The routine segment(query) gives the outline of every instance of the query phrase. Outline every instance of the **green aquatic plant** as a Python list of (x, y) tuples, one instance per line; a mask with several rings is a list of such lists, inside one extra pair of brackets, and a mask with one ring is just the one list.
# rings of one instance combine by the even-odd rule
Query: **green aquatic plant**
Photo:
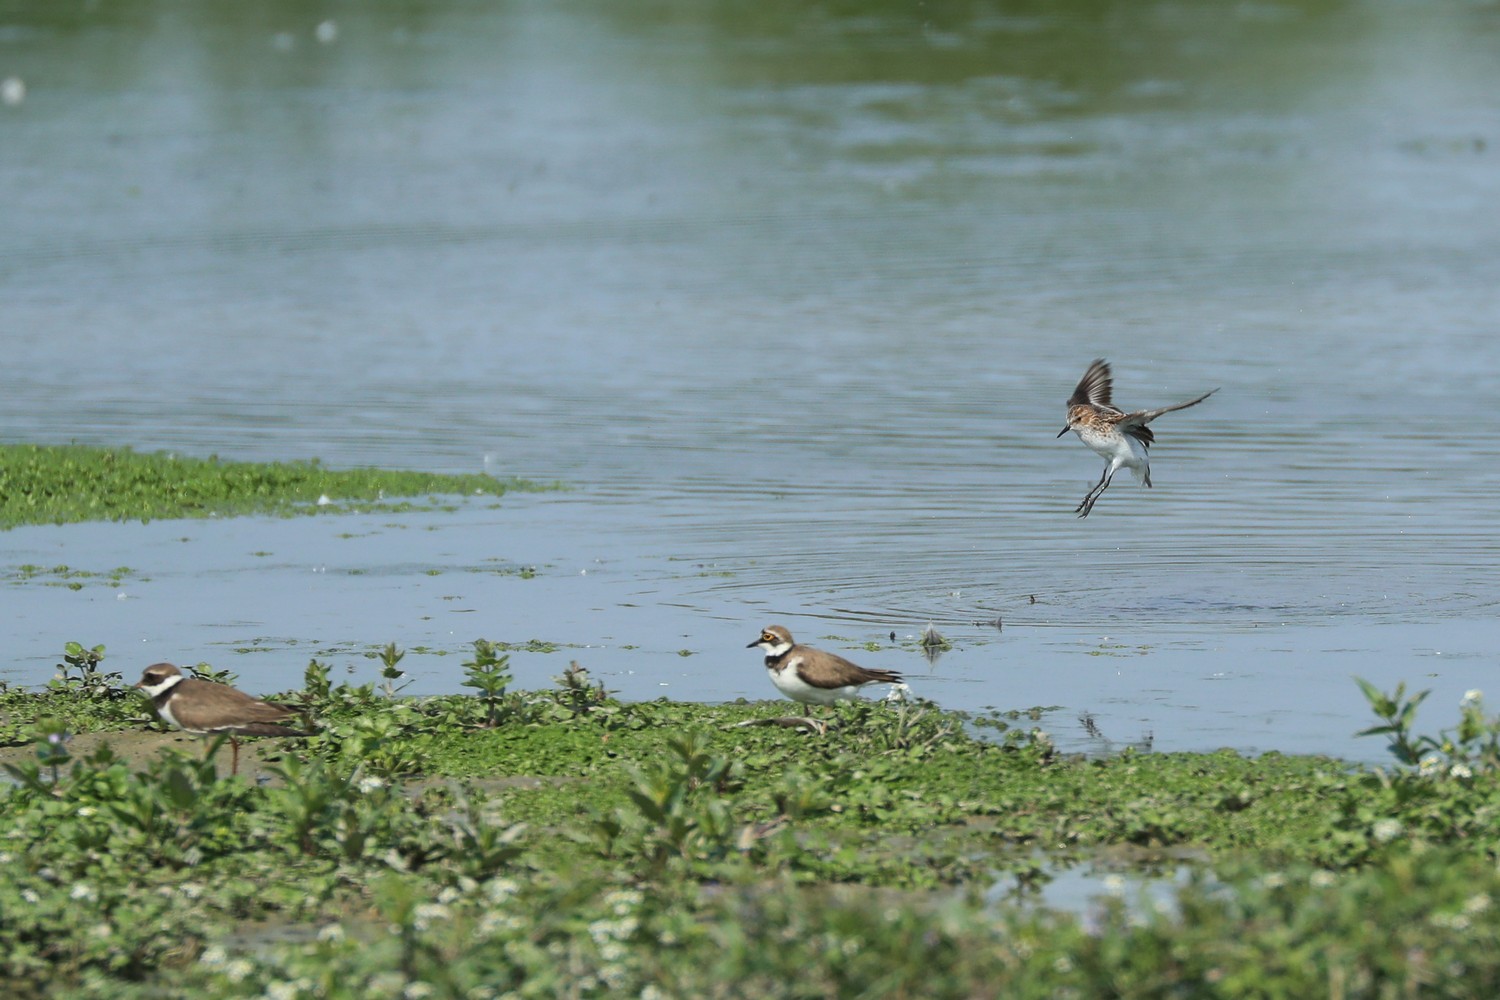
[(436, 506), (435, 495), (498, 496), (509, 490), (557, 489), (517, 479), (500, 480), (483, 474), (453, 475), (374, 469), (331, 470), (318, 462), (274, 463), (238, 462), (165, 453), (143, 454), (130, 450), (71, 445), (0, 444), (0, 530), (21, 525), (103, 520), (137, 520), (253, 514), (293, 515), (333, 511), (362, 511), (417, 508), (409, 498), (426, 497), (425, 506)]
[(492, 728), (500, 724), (505, 691), (513, 681), (508, 668), (509, 656), (500, 653), (496, 644), (483, 639), (479, 639), (474, 642), (473, 658), (462, 663), (465, 671), (462, 686), (477, 689), (484, 709), (484, 725)]
[(1388, 737), (1388, 748), (1400, 766), (1390, 771), (1380, 768), (1348, 775), (1336, 791), (1336, 829), (1328, 840), (1330, 861), (1345, 865), (1369, 863), (1372, 858), (1461, 846), (1470, 851), (1500, 860), (1500, 790), (1491, 779), (1500, 769), (1500, 719), (1485, 716), (1482, 692), (1471, 690), (1460, 699), (1458, 725), (1432, 735), (1415, 732), (1416, 709), (1429, 697), (1427, 690), (1408, 696), (1404, 683), (1388, 694), (1362, 679), (1355, 678), (1380, 723), (1359, 734)]
[(65, 646), (62, 663), (57, 665), (58, 672), (47, 685), (52, 691), (93, 699), (115, 699), (127, 696), (130, 692), (119, 672), (101, 670), (99, 666), (105, 658), (105, 646), (101, 644), (90, 648), (76, 642), (68, 642)]
[(553, 678), (559, 689), (557, 696), (558, 703), (577, 716), (608, 706), (611, 694), (606, 690), (602, 681), (591, 681), (587, 670), (575, 660), (558, 676)]
[(1398, 684), (1394, 692), (1387, 694), (1361, 678), (1354, 678), (1381, 724), (1362, 731), (1357, 735), (1384, 735), (1389, 737), (1389, 750), (1400, 764), (1416, 768), (1424, 775), (1436, 774), (1468, 778), (1480, 772), (1493, 772), (1500, 768), (1500, 717), (1486, 717), (1482, 692), (1475, 690), (1466, 692), (1460, 702), (1458, 724), (1453, 728), (1439, 731), (1436, 735), (1416, 734), (1414, 729), (1416, 710), (1431, 693), (1423, 690), (1407, 698), (1404, 683)]
[(701, 733), (691, 732), (666, 739), (667, 757), (652, 765), (633, 769), (626, 793), (630, 805), (596, 816), (592, 823), (595, 842), (607, 858), (631, 857), (643, 863), (650, 872), (659, 874), (666, 865), (676, 862), (712, 862), (722, 860), (739, 845), (730, 796), (742, 786), (742, 766), (724, 756), (711, 753), (708, 742)]
[(392, 641), (376, 654), (381, 663), (381, 674), (383, 681), (380, 689), (383, 696), (388, 699), (393, 698), (410, 683), (410, 679), (406, 677), (405, 672), (398, 667), (405, 654)]
[[(129, 998), (161, 996), (476, 995), (506, 987), (524, 995), (762, 995), (787, 982), (813, 983), (819, 995), (1191, 995), (1256, 996), (1313, 996), (1327, 976), (1343, 977), (1344, 995), (1378, 997), (1393, 982), (1441, 983), (1441, 970), (1463, 965), (1465, 989), (1499, 984), (1500, 793), (1451, 766), (1482, 761), (1491, 734), (1477, 691), (1462, 706), (1458, 730), (1427, 741), (1407, 725), (1402, 738), (1425, 755), (1388, 772), (1314, 758), (1230, 753), (1060, 755), (1041, 731), (986, 726), (925, 702), (839, 704), (822, 736), (753, 723), (784, 715), (783, 704), (621, 703), (572, 665), (549, 691), (513, 691), (502, 651), (477, 644), (469, 663), (488, 677), (473, 694), (420, 698), (382, 695), (380, 678), (334, 684), (327, 663), (310, 660), (299, 699), (323, 721), (318, 735), (285, 746), (260, 783), (218, 776), (212, 762), (165, 743), (131, 764), (106, 743), (84, 751), (63, 732), (141, 727), (122, 714), (95, 712), (108, 698), (71, 697), (81, 711), (62, 728), (53, 691), (5, 692), (3, 707), (31, 736), (9, 759), (0, 858), (0, 975), (15, 994)], [(1176, 872), (1182, 881), (1159, 909), (1108, 889), (1086, 919), (1003, 903), (991, 886), (1003, 874), (1010, 895), (1034, 895), (1061, 867), (1098, 862), (1127, 873)], [(1408, 698), (1399, 691), (1376, 716), (1400, 723)], [(1459, 756), (1422, 768), (1447, 742)]]

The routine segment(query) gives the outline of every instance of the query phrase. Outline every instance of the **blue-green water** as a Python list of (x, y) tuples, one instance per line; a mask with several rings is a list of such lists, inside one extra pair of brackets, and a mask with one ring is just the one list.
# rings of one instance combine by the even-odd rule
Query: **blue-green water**
[[(628, 4), (578, 2), (262, 5), (8, 3), (0, 7), (0, 75), (25, 85), (0, 111), (0, 438), (85, 441), (256, 459), (292, 458), (565, 479), (578, 489), (444, 515), (27, 529), (0, 535), (1, 621), (13, 682), (44, 680), (65, 639), (104, 643), (126, 674), (158, 659), (210, 660), (263, 689), (293, 684), (315, 651), (368, 672), (368, 643), (460, 651), (474, 636), (579, 644), (513, 659), (523, 682), (544, 683), (574, 658), (629, 696), (715, 699), (774, 695), (747, 643), (770, 620), (833, 648), (882, 641), (860, 661), (908, 671), (918, 692), (955, 707), (1061, 705), (1046, 723), (1068, 745), (1093, 746), (1075, 716), (1092, 711), (1106, 737), (1167, 747), (1318, 750), (1378, 757), (1351, 674), (1438, 688), (1422, 720), (1445, 723), (1464, 689), (1485, 686), (1497, 660), (1500, 347), (1500, 7), (1475, 3), (1125, 4)], [(1071, 515), (1101, 463), (1071, 437), (1054, 440), (1071, 386), (1093, 356), (1113, 360), (1120, 403), (1158, 406), (1222, 387), (1206, 404), (1159, 421), (1150, 492), (1120, 478), (1086, 522)], [(20, 582), (25, 564), (135, 569), (119, 589)], [(414, 690), (456, 690), (460, 656), (412, 655)], [(932, 665), (886, 637), (916, 635), (931, 620), (957, 647)]]

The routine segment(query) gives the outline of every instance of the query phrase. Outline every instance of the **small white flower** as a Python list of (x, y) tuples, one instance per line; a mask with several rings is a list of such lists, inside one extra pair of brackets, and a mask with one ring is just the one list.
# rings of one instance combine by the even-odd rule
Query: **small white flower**
[(366, 985), (365, 995), (383, 996), (395, 996), (405, 983), (404, 977), (400, 973), (394, 972), (382, 972), (376, 974), (369, 979)]
[(1312, 873), (1309, 877), (1309, 885), (1314, 888), (1327, 888), (1336, 884), (1336, 875), (1330, 871), (1323, 868)]
[(301, 991), (297, 983), (290, 981), (278, 981), (267, 985), (265, 992), (266, 1000), (296, 1000)]
[(607, 987), (613, 990), (619, 990), (623, 985), (626, 978), (626, 970), (620, 964), (606, 964), (599, 969), (598, 975)]
[(402, 992), (403, 1000), (423, 1000), (434, 995), (435, 990), (432, 985), (424, 982), (414, 982), (407, 985)]
[(1476, 915), (1487, 911), (1490, 907), (1492, 902), (1490, 897), (1487, 894), (1481, 893), (1469, 898), (1464, 905), (1464, 912), (1472, 915)]
[(508, 914), (497, 911), (490, 911), (481, 919), (475, 930), (475, 936), (481, 938), (487, 938), (495, 936), (501, 933), (512, 933), (520, 931), (527, 927), (526, 921), (516, 915)]
[(1378, 820), (1372, 825), (1371, 836), (1378, 843), (1387, 843), (1399, 837), (1403, 832), (1403, 824), (1398, 820), (1389, 817)]
[(1477, 704), (1483, 700), (1483, 692), (1479, 689), (1470, 689), (1464, 693), (1461, 702), (1461, 707), (1466, 707)]
[(497, 903), (505, 901), (517, 893), (520, 887), (516, 881), (508, 878), (498, 878), (490, 881), (486, 886), (486, 893), (490, 901)]
[(462, 894), (456, 887), (449, 886), (440, 891), (436, 898), (438, 903), (445, 904), (450, 904), (459, 899)]
[(90, 818), (97, 814), (98, 810), (96, 808), (89, 806), (83, 806), (78, 809), (75, 815), (81, 818)]
[(430, 928), (433, 922), (447, 920), (452, 916), (451, 910), (445, 905), (434, 903), (426, 903), (416, 906), (413, 915), (413, 926), (418, 930), (424, 931)]
[(1284, 874), (1279, 872), (1273, 872), (1266, 875), (1262, 880), (1263, 886), (1269, 889), (1273, 889), (1280, 888), (1286, 885), (1286, 879)]
[(319, 930), (317, 937), (319, 941), (329, 943), (336, 943), (342, 941), (345, 936), (345, 931), (342, 925), (338, 924), (328, 924)]
[(1073, 964), (1069, 957), (1065, 956), (1060, 956), (1054, 961), (1053, 966), (1055, 971), (1060, 974), (1067, 974), (1073, 970)]
[(106, 922), (95, 925), (90, 932), (94, 937), (101, 939), (106, 939), (113, 935), (115, 931), (114, 927), (110, 924)]
[(1434, 775), (1442, 764), (1442, 758), (1435, 754), (1430, 754), (1421, 759), (1418, 766), (1419, 774), (1426, 776)]
[(200, 964), (211, 966), (223, 966), (227, 961), (227, 953), (223, 947), (218, 945), (214, 945), (206, 949), (201, 955), (199, 959)]
[(26, 902), (32, 904), (36, 904), (40, 903), (40, 895), (30, 888), (22, 889), (19, 896)]
[(1473, 777), (1473, 772), (1467, 765), (1460, 763), (1452, 764), (1449, 770), (1449, 776), (1456, 778), (1465, 779)]
[(95, 902), (99, 898), (96, 890), (84, 883), (77, 883), (72, 888), (70, 892), (70, 899), (77, 901)]
[(617, 890), (610, 893), (605, 897), (604, 901), (617, 916), (624, 916), (632, 912), (642, 901), (642, 894), (632, 890)]
[(386, 781), (377, 776), (369, 775), (360, 778), (356, 785), (362, 794), (369, 794), (376, 790), (386, 786)]
[(241, 958), (230, 961), (224, 966), (224, 974), (231, 982), (238, 983), (249, 977), (254, 971), (254, 964), (249, 960)]
[(502, 903), (520, 892), (520, 883), (513, 879), (490, 879), (484, 889), (484, 893), (489, 899), (490, 903)]
[(204, 885), (194, 882), (185, 882), (180, 885), (178, 890), (181, 895), (190, 900), (195, 900), (201, 897), (204, 892)]

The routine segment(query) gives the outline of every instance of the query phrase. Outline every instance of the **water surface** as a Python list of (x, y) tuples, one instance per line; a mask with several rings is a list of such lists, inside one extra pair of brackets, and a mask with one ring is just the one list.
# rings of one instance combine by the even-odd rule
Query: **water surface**
[[(1058, 706), (1046, 723), (1067, 746), (1098, 747), (1075, 718), (1090, 711), (1108, 740), (1168, 748), (1324, 751), (1379, 758), (1352, 675), (1438, 689), (1423, 720), (1435, 728), (1494, 673), (1500, 581), (1497, 317), (1500, 313), (1500, 7), (1477, 3), (1055, 4), (762, 4), (450, 3), (218, 8), (176, 2), (0, 6), (0, 75), (25, 80), (25, 100), (0, 108), (0, 182), (10, 192), (0, 233), (0, 436), (13, 441), (81, 441), (254, 459), (290, 458), (563, 479), (577, 488), (444, 514), (24, 529), (0, 536), (10, 680), (42, 681), (66, 639), (104, 643), (127, 674), (156, 659), (209, 660), (266, 689), (295, 684), (311, 650), (371, 670), (357, 651), (385, 642), (458, 654), (473, 637), (573, 644), (513, 658), (523, 682), (545, 683), (574, 657), (628, 696), (717, 699), (773, 694), (746, 643), (771, 620), (834, 649), (881, 643), (860, 661), (909, 672), (918, 691), (954, 708)], [(1087, 521), (1071, 515), (1101, 463), (1071, 437), (1054, 441), (1072, 385), (1093, 356), (1112, 359), (1120, 403), (1159, 406), (1221, 387), (1203, 406), (1161, 418), (1150, 492), (1119, 479)], [(22, 564), (133, 569), (117, 590), (20, 580)], [(412, 655), (414, 690), (456, 690), (461, 655)], [(930, 667), (903, 639), (931, 622), (957, 645)]]

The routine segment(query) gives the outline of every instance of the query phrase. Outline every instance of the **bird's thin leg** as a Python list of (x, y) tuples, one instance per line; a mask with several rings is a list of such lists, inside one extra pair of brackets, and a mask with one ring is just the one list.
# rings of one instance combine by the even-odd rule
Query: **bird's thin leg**
[(1079, 506), (1078, 513), (1079, 518), (1087, 517), (1102, 494), (1108, 487), (1112, 481), (1112, 475), (1107, 467), (1105, 476), (1101, 479), (1101, 483), (1095, 487)]
[(1109, 467), (1106, 465), (1104, 471), (1101, 475), (1100, 481), (1090, 488), (1081, 502), (1075, 509), (1075, 513), (1081, 511), (1085, 506), (1089, 505), (1090, 498), (1094, 496), (1096, 491), (1101, 489), (1108, 474)]
[(1088, 492), (1075, 510), (1082, 517), (1087, 516), (1097, 498), (1109, 484), (1111, 478), (1109, 465), (1106, 465), (1099, 482)]
[(232, 751), (232, 766), (231, 775), (236, 777), (238, 766), (238, 741), (232, 734), (230, 740)]

